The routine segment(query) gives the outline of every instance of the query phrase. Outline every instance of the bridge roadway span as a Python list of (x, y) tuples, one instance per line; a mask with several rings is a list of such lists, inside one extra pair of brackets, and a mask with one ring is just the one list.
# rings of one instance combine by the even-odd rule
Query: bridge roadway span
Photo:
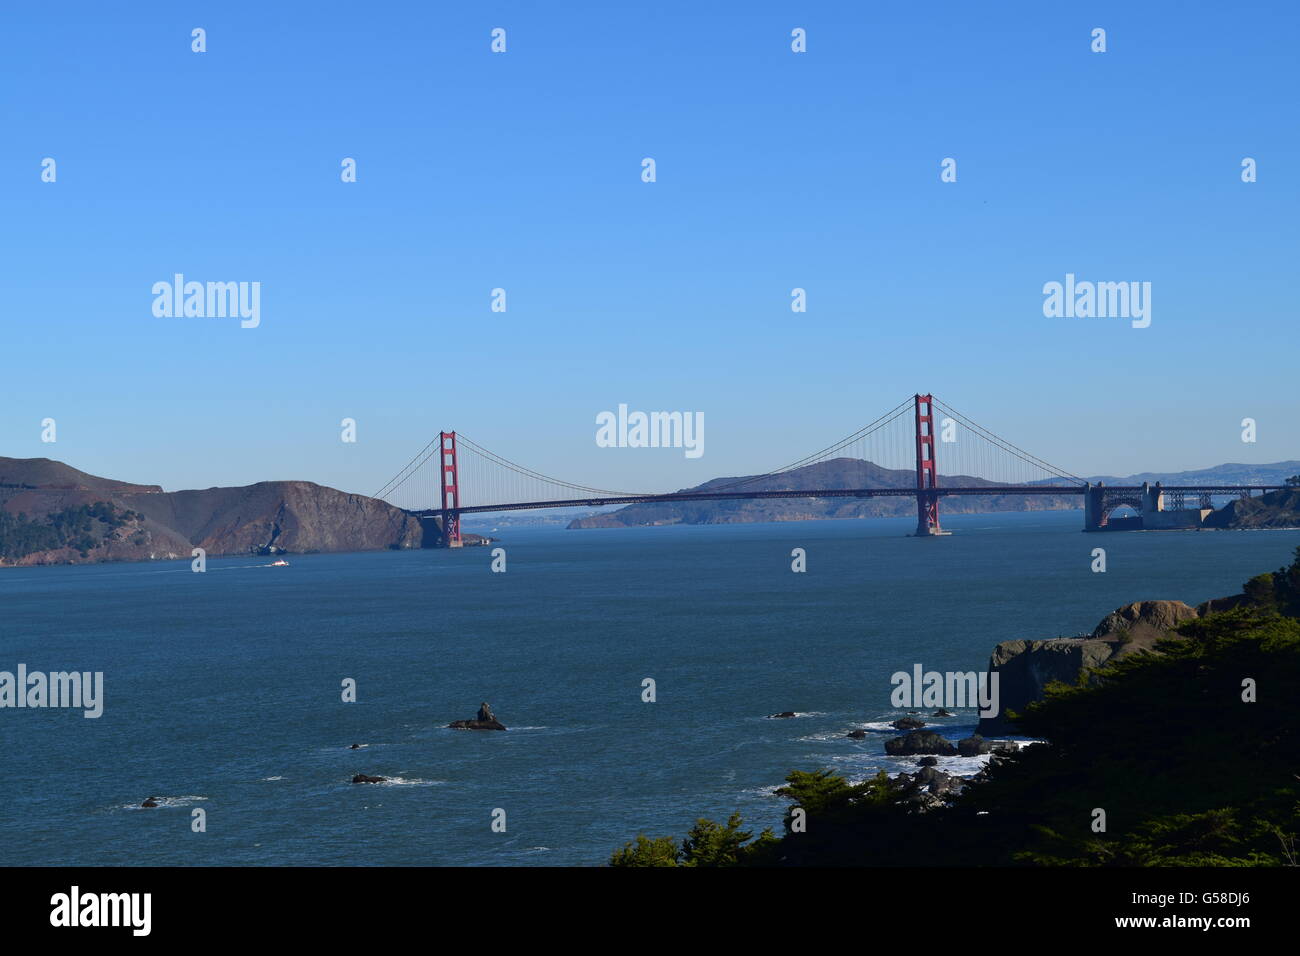
[[(910, 497), (921, 495), (941, 498), (950, 496), (1053, 495), (1083, 495), (1104, 490), (1107, 496), (1140, 495), (1154, 489), (1165, 494), (1236, 494), (1280, 490), (1283, 485), (1168, 485), (1119, 486), (1082, 484), (1062, 486), (1041, 485), (1019, 486), (996, 485), (971, 487), (940, 487), (933, 490), (912, 488), (818, 489), (794, 489), (751, 491), (688, 492), (579, 498), (574, 499), (467, 506), (456, 509), (460, 514), (571, 507), (591, 507), (645, 503), (664, 503), (750, 499)], [(425, 509), (408, 512), (419, 517), (433, 517), (443, 513), (438, 509)]]

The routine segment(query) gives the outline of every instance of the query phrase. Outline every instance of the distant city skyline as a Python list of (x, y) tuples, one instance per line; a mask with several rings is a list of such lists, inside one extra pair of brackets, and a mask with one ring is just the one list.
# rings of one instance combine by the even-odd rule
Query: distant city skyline
[[(10, 10), (0, 49), (11, 91), (0, 169), (7, 313), (0, 456), (53, 458), (92, 474), (176, 490), (294, 478), (370, 495), (444, 428), (547, 474), (600, 487), (675, 490), (720, 476), (758, 474), (834, 443), (916, 392), (931, 392), (1032, 453), (1081, 475), (1169, 472), (1300, 459), (1300, 405), (1295, 392), (1298, 131), (1291, 102), (1300, 74), (1293, 48), (1300, 12), (1293, 4), (1006, 4), (994, 10), (949, 2), (897, 9), (830, 2), (811, 11), (760, 1), (737, 12), (672, 1), (646, 8), (500, 3), (461, 11), (398, 3), (383, 15), (296, 3), (186, 9), (148, 1), (120, 9), (75, 3), (57, 23), (34, 7)], [(620, 406), (701, 415), (707, 440), (698, 458), (665, 448), (601, 447), (597, 417)], [(1086, 310), (1047, 314), (1048, 284), (1077, 282), (1122, 283), (1147, 314), (1101, 318), (1102, 289)], [(156, 292), (181, 275), (225, 314), (184, 316), (184, 290)], [(506, 30), (506, 52), (492, 53), (492, 29)], [(793, 29), (806, 30), (807, 52), (791, 50)], [(1092, 52), (1094, 28), (1106, 30), (1106, 52)], [(340, 441), (344, 419), (355, 421), (356, 442)], [(52, 418), (58, 441), (40, 440)]]

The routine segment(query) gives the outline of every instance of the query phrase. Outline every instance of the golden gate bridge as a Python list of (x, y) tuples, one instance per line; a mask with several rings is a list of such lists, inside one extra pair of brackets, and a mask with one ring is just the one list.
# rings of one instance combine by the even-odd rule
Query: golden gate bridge
[[(554, 508), (763, 499), (851, 499), (915, 497), (918, 537), (942, 536), (938, 502), (945, 497), (1083, 496), (1084, 530), (1196, 527), (1213, 505), (1213, 497), (1274, 491), (1283, 485), (1155, 485), (1124, 486), (1093, 483), (1045, 461), (1002, 438), (928, 394), (915, 394), (852, 434), (804, 458), (762, 474), (712, 481), (693, 489), (669, 493), (603, 489), (547, 476), (496, 454), (455, 431), (443, 431), (374, 495), (437, 525), (437, 537), (444, 547), (461, 547), (460, 516), (467, 514)], [(1138, 512), (1138, 520), (1111, 521), (1116, 510), (1126, 507)], [(940, 481), (937, 448), (944, 448), (945, 471)], [(1188, 495), (1197, 497), (1199, 508), (1183, 507)], [(835, 465), (830, 476), (816, 466)]]

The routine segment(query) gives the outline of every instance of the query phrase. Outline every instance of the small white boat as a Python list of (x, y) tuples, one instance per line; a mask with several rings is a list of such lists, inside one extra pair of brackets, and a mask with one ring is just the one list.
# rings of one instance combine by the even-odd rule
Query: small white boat
[(278, 567), (289, 566), (289, 562), (283, 559), (278, 559), (270, 564), (269, 566), (274, 567)]

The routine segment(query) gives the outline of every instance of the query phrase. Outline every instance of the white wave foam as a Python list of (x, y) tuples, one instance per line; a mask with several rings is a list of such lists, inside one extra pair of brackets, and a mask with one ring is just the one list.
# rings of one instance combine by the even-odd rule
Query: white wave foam
[(392, 776), (387, 778), (376, 786), (432, 786), (443, 785), (447, 781), (437, 780), (430, 780), (419, 778), (407, 778), (400, 776)]
[(822, 743), (847, 739), (857, 739), (847, 737), (847, 731), (838, 731), (824, 732), (812, 734), (797, 738), (799, 742)]
[(155, 808), (143, 808), (139, 803), (126, 805), (118, 808), (126, 810), (159, 809), (190, 806), (194, 802), (207, 800), (207, 796), (193, 795), (186, 795), (173, 797), (157, 796), (151, 798), (159, 805)]
[(793, 712), (793, 717), (784, 718), (773, 715), (764, 715), (762, 719), (771, 719), (776, 720), (827, 716), (826, 712)]

